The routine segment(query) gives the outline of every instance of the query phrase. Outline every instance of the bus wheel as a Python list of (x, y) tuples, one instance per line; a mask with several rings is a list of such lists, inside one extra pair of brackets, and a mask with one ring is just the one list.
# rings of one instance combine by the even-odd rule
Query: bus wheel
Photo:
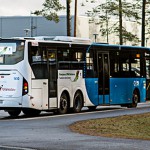
[(134, 91), (132, 99), (132, 103), (128, 105), (128, 108), (133, 108), (137, 107), (138, 102), (139, 100), (139, 96), (137, 92), (138, 91)]
[(79, 91), (75, 93), (73, 104), (73, 112), (78, 113), (80, 112), (83, 106), (83, 98), (81, 92), (80, 93)]
[(60, 100), (60, 107), (58, 111), (60, 114), (63, 114), (67, 113), (68, 109), (68, 98), (66, 93), (64, 91), (61, 95)]
[(90, 106), (88, 107), (89, 111), (93, 111), (97, 109), (95, 108), (98, 106)]
[(9, 110), (7, 111), (10, 116), (12, 117), (16, 117), (21, 113), (21, 109), (16, 109), (18, 110)]
[(24, 109), (22, 110), (25, 115), (28, 116), (37, 116), (42, 112), (40, 110), (32, 109)]

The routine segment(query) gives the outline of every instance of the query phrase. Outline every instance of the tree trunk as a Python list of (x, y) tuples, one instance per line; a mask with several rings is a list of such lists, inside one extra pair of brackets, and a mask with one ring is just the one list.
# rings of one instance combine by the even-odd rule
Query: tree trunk
[(76, 37), (76, 33), (77, 21), (77, 0), (75, 0), (75, 7), (74, 20), (74, 37)]
[(122, 2), (123, 1), (119, 0), (119, 33), (120, 45), (123, 45), (123, 41), (122, 30)]
[(71, 0), (67, 0), (66, 2), (67, 6), (67, 36), (71, 36), (71, 19), (70, 10), (70, 6)]
[(141, 39), (141, 46), (145, 46), (145, 10), (146, 0), (143, 0), (142, 13), (142, 31), (141, 36), (142, 34)]

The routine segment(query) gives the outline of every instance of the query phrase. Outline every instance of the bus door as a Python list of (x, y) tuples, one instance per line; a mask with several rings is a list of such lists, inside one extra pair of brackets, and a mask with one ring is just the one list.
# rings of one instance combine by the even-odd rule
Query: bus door
[(48, 69), (49, 78), (48, 76), (49, 80), (49, 108), (55, 107), (53, 108), (57, 107), (57, 64), (56, 57), (57, 59), (56, 55), (57, 56), (56, 50), (54, 50), (48, 49), (47, 54), (48, 58), (47, 56), (48, 60), (48, 65), (49, 71)]
[(53, 107), (57, 107), (57, 98), (56, 100), (57, 94), (57, 85), (56, 64), (56, 50), (53, 49), (49, 47), (47, 47), (43, 44), (39, 45), (41, 46), (31, 46), (29, 49), (29, 53), (32, 57), (30, 59), (31, 67), (33, 72), (32, 77), (32, 97), (34, 97), (34, 99), (32, 99), (32, 103), (38, 108), (43, 109), (49, 109)]
[(109, 104), (109, 92), (110, 94), (109, 89), (110, 91), (109, 86), (109, 75), (110, 77), (109, 73), (110, 75), (109, 59), (109, 55), (108, 53), (104, 53), (98, 52), (97, 57), (98, 63), (97, 67), (98, 65), (98, 88), (99, 100), (99, 104)]
[(33, 98), (31, 99), (32, 105), (33, 108), (40, 109), (48, 109), (48, 71), (46, 55), (46, 47), (44, 46), (32, 46), (32, 42), (30, 46), (29, 44), (29, 62), (31, 66), (32, 71), (33, 73), (31, 75), (32, 80), (31, 87), (31, 94)]

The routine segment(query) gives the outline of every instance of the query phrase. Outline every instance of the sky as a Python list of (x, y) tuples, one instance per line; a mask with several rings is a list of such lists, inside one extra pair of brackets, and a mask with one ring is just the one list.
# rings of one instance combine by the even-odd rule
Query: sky
[[(44, 0), (0, 0), (0, 16), (27, 16), (31, 14), (31, 12), (34, 12), (36, 10), (41, 10), (42, 8), (42, 4), (46, 1)], [(88, 11), (91, 7), (91, 3), (90, 6), (87, 2), (87, 5), (83, 7), (84, 6), (81, 6), (82, 3), (86, 3), (84, 2), (88, 0), (78, 0), (78, 14), (80, 15), (84, 15), (87, 9)], [(74, 8), (73, 4), (75, 3), (72, 3), (71, 8), (71, 10), (72, 16), (74, 12)], [(60, 0), (65, 7), (66, 5), (66, 0)], [(65, 11), (64, 11), (59, 14), (65, 14)], [(102, 0), (94, 0), (98, 2)], [(71, 0), (73, 1), (75, 0)]]

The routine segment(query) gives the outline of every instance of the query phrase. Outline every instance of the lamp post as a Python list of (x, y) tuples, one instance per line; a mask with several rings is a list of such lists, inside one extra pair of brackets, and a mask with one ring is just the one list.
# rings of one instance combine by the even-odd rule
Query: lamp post
[(92, 35), (94, 35), (95, 43), (97, 42), (97, 38), (98, 34), (96, 33), (94, 34)]
[(28, 35), (31, 30), (29, 29), (24, 29), (26, 37), (27, 35), (28, 37)]

